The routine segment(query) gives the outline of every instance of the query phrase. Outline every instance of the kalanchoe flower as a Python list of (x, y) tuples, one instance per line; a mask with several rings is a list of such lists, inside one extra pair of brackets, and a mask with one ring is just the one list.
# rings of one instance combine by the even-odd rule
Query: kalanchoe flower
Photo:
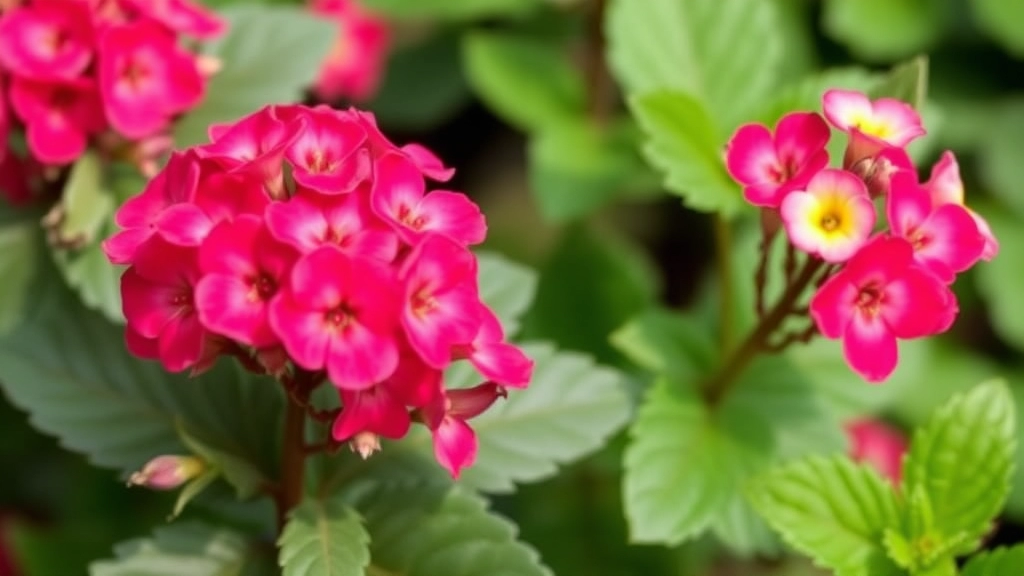
[(894, 176), (887, 202), (888, 220), (893, 234), (907, 239), (914, 248), (916, 260), (945, 282), (952, 283), (956, 274), (970, 268), (980, 259), (986, 244), (985, 238), (979, 231), (975, 219), (960, 203), (946, 203), (934, 206), (929, 191), (918, 184), (916, 176), (911, 173), (899, 173)]
[(71, 163), (85, 151), (89, 136), (103, 129), (105, 125), (98, 93), (94, 84), (86, 79), (59, 81), (36, 81), (15, 77), (10, 88), (10, 101), (15, 112), (26, 125), (26, 136), (29, 149), (35, 157), (44, 163), (58, 165)]
[(267, 209), (265, 214), (268, 228), (277, 239), (307, 253), (325, 244), (336, 245), (349, 255), (359, 255), (390, 263), (398, 253), (399, 244), (397, 235), (372, 215), (365, 195), (351, 194), (325, 196), (312, 193), (293, 197), (289, 202), (272, 203)]
[(869, 463), (896, 486), (900, 483), (902, 475), (902, 460), (909, 447), (907, 439), (901, 431), (881, 421), (866, 418), (848, 422), (844, 427), (846, 434), (850, 441), (850, 456), (856, 461)]
[(339, 390), (343, 408), (334, 422), (332, 429), (332, 438), (341, 441), (350, 439), (361, 433), (371, 433), (376, 436), (394, 439), (402, 438), (409, 430), (411, 423), (409, 413), (401, 399), (390, 388), (389, 384), (385, 382), (363, 390)]
[[(323, 194), (340, 194), (350, 192), (368, 177), (372, 169), (369, 154), (362, 146), (366, 140), (366, 134), (361, 124), (353, 118), (326, 107), (318, 107), (313, 109), (295, 108), (294, 118), (306, 118), (307, 126), (288, 146), (286, 155), (293, 167), (293, 177), (297, 184)], [(287, 118), (288, 110), (278, 107), (278, 113)]]
[(819, 172), (809, 181), (805, 190), (793, 191), (782, 202), (781, 213), (788, 236), (795, 246), (828, 262), (836, 263), (845, 261), (864, 245), (872, 232), (876, 217), (875, 210), (863, 181), (845, 170), (826, 169)]
[(810, 312), (822, 334), (831, 339), (842, 339), (846, 360), (855, 371), (871, 383), (887, 379), (897, 365), (897, 339), (911, 339), (943, 332), (949, 328), (958, 310), (954, 295), (944, 283), (929, 271), (915, 262), (913, 246), (903, 238), (879, 236), (856, 253), (837, 274), (829, 279), (812, 298)]
[(140, 15), (158, 21), (172, 31), (197, 38), (206, 39), (214, 38), (222, 34), (227, 28), (224, 21), (214, 13), (201, 5), (187, 0), (118, 0), (125, 5)]
[(50, 0), (14, 9), (0, 18), (0, 65), (19, 78), (42, 80), (73, 80), (85, 71), (93, 57), (94, 40), (91, 19), (87, 4), (76, 0)]
[(844, 166), (850, 168), (858, 162), (874, 156), (884, 149), (890, 147), (904, 147), (915, 139), (925, 134), (919, 114), (907, 103), (891, 98), (882, 98), (872, 101), (864, 94), (857, 91), (833, 89), (825, 92), (823, 96), (823, 107), (824, 115), (833, 126), (849, 134), (850, 140), (844, 156)]
[(194, 456), (174, 455), (163, 455), (155, 458), (146, 463), (141, 470), (131, 474), (128, 481), (128, 485), (141, 486), (156, 490), (170, 490), (181, 486), (188, 481), (202, 474), (207, 468), (206, 462)]
[(471, 344), (456, 346), (453, 350), (453, 358), (467, 358), (481, 375), (489, 380), (508, 387), (525, 388), (531, 379), (534, 362), (519, 348), (506, 342), (502, 326), (492, 310), (485, 306), (479, 306), (479, 312), (481, 321), (479, 329)]
[(974, 220), (979, 232), (983, 236), (985, 244), (980, 257), (984, 260), (989, 261), (996, 256), (999, 250), (999, 244), (986, 220), (982, 216), (965, 206), (964, 189), (956, 159), (952, 152), (947, 150), (942, 153), (939, 160), (932, 168), (930, 179), (922, 186), (930, 192), (932, 204), (934, 208), (947, 204), (963, 205)]
[(499, 398), (504, 398), (508, 394), (502, 387), (492, 382), (486, 382), (472, 388), (446, 391), (443, 402), (434, 404), (423, 411), (428, 426), (432, 432), (435, 456), (439, 463), (448, 470), (454, 478), (458, 478), (462, 470), (474, 463), (478, 449), (476, 434), (466, 421), (481, 414)]
[(357, 0), (310, 0), (309, 5), (313, 12), (330, 19), (337, 24), (337, 36), (331, 49), (321, 66), (319, 75), (314, 85), (314, 92), (321, 99), (331, 101), (346, 98), (359, 101), (369, 99), (376, 91), (385, 67), (390, 38), (389, 26), (383, 19), (365, 10)]
[(813, 176), (828, 164), (828, 153), (825, 147), (831, 134), (824, 120), (816, 113), (795, 112), (785, 116), (777, 123), (774, 135), (766, 126), (758, 124), (747, 124), (739, 128), (729, 141), (726, 156), (726, 167), (734, 179), (743, 186), (744, 197), (753, 205), (777, 209), (786, 195), (793, 190), (802, 189)]

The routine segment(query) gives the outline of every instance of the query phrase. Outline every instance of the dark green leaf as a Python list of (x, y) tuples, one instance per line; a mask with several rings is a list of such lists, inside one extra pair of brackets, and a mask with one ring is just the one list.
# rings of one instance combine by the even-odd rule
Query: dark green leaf
[[(980, 174), (987, 191), (991, 193), (1005, 203), (1006, 207), (1014, 210), (1017, 216), (1024, 218), (1024, 195), (1019, 193), (1020, 182), (1024, 181), (1024, 163), (1020, 162), (1019, 155), (1015, 152), (1024, 146), (1024, 99), (1013, 99), (1005, 102), (996, 108), (995, 121), (992, 132), (988, 133), (978, 152)], [(1012, 252), (1016, 249), (1012, 241), (1003, 241), (1003, 246)], [(995, 262), (1010, 260), (1012, 255), (1001, 255)]]
[(283, 576), (363, 576), (370, 560), (369, 537), (358, 513), (354, 511), (344, 499), (336, 495), (325, 500), (308, 498), (291, 512), (285, 528), (278, 541), (280, 552), (279, 563), (283, 567)]
[(824, 4), (823, 27), (831, 37), (843, 43), (862, 58), (875, 61), (890, 61), (927, 51), (939, 40), (954, 17), (949, 3), (934, 0), (828, 0)]
[(41, 249), (41, 236), (38, 226), (33, 223), (11, 223), (0, 226), (0, 278), (4, 278), (0, 285), (0, 337), (16, 326), (23, 317)]
[(268, 485), (270, 481), (256, 466), (232, 453), (210, 446), (190, 434), (183, 426), (179, 426), (178, 433), (183, 443), (196, 455), (203, 459), (219, 473), (234, 488), (239, 499), (247, 499), (257, 494), (260, 490)]
[(1019, 0), (972, 0), (970, 4), (976, 24), (1009, 52), (1018, 57), (1024, 57), (1024, 33), (1018, 24), (1024, 17), (1024, 3)]

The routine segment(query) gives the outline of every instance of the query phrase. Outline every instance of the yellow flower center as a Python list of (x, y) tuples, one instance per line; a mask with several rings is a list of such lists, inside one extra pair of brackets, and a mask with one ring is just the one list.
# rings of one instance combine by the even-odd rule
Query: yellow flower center
[(855, 232), (854, 227), (855, 217), (845, 198), (838, 194), (831, 194), (821, 197), (816, 208), (808, 213), (808, 224), (815, 228), (827, 239), (850, 236)]
[(893, 132), (891, 126), (883, 122), (879, 122), (875, 119), (870, 117), (859, 117), (854, 120), (853, 125), (862, 133), (884, 140), (892, 136)]

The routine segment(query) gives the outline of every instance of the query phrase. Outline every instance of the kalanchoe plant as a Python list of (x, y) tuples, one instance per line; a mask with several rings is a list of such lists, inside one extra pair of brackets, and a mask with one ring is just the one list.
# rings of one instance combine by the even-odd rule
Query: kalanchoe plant
[(330, 51), (324, 60), (313, 88), (314, 95), (321, 100), (330, 102), (346, 99), (363, 102), (375, 95), (382, 78), (391, 42), (390, 26), (384, 18), (367, 9), (357, 0), (307, 0), (307, 4), (312, 12), (333, 22), (337, 28), (337, 35)]

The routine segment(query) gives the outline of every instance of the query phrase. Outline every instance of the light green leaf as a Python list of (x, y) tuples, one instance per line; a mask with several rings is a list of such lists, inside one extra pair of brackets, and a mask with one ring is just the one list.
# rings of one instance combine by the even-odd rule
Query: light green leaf
[(969, 3), (972, 10), (975, 23), (993, 39), (1000, 44), (1010, 53), (1018, 57), (1024, 57), (1024, 33), (1018, 24), (1024, 17), (1024, 3), (1020, 0), (973, 0)]
[(198, 439), (255, 465), (271, 478), (277, 471), (276, 429), (283, 409), (283, 396), (278, 386), (242, 373), (234, 364), (224, 363), (196, 378), (167, 374), (156, 362), (134, 359), (125, 348), (122, 328), (112, 326), (97, 314), (84, 309), (58, 279), (44, 277), (25, 322), (0, 342), (0, 381), (11, 403), (29, 412), (32, 424), (44, 432), (57, 436), (65, 447), (85, 454), (94, 464), (131, 472), (156, 455), (181, 453), (184, 448), (174, 428), (179, 421)]
[(501, 321), (507, 337), (515, 335), (519, 329), (519, 319), (528, 309), (537, 291), (538, 275), (534, 270), (517, 263), (498, 253), (481, 250), (477, 252), (480, 297), (495, 313)]
[(495, 31), (476, 31), (465, 35), (462, 48), (463, 60), (470, 84), (483, 101), (498, 115), (512, 126), (527, 132), (532, 132), (561, 122), (570, 121), (583, 114), (586, 100), (583, 78), (575, 67), (570, 64), (566, 47), (559, 40)]
[(556, 222), (580, 218), (619, 198), (649, 197), (660, 192), (660, 177), (652, 172), (638, 153), (640, 132), (631, 122), (623, 121), (601, 128), (583, 119), (547, 125), (530, 139), (528, 147), (528, 160), (530, 187), (544, 218)]
[(433, 35), (424, 41), (397, 49), (388, 59), (384, 78), (378, 92), (371, 101), (361, 105), (374, 113), (378, 122), (386, 129), (399, 129), (407, 131), (425, 131), (453, 117), (461, 108), (469, 103), (471, 94), (460, 63), (460, 34), (455, 30), (446, 30)]
[(176, 147), (182, 148), (206, 141), (208, 127), (212, 124), (234, 121), (267, 105), (300, 101), (304, 90), (312, 84), (337, 34), (335, 24), (314, 15), (301, 6), (235, 5), (220, 11), (231, 27), (225, 36), (205, 45), (204, 53), (222, 59), (223, 67), (210, 81), (203, 102), (176, 124), (174, 135)]
[(363, 576), (370, 560), (369, 537), (358, 513), (354, 511), (342, 497), (334, 496), (324, 500), (312, 498), (305, 500), (290, 513), (288, 521), (278, 541), (280, 549), (279, 563), (283, 568), (283, 576)]
[[(1016, 152), (1024, 146), (1024, 99), (1016, 98), (1005, 102), (996, 108), (995, 120), (992, 131), (988, 133), (978, 152), (980, 175), (987, 191), (998, 198), (1019, 217), (1024, 217), (1024, 195), (1019, 193), (1019, 185), (1024, 179), (1024, 165)], [(1011, 259), (1010, 255), (1001, 255), (995, 262)], [(1013, 242), (1004, 241), (1000, 244), (1005, 248)], [(1008, 248), (1013, 251), (1013, 247)]]
[(741, 122), (746, 120), (773, 90), (783, 55), (783, 39), (777, 32), (779, 19), (775, 3), (762, 0), (648, 0), (640, 7), (632, 0), (610, 0), (606, 24), (609, 48), (608, 57), (611, 68), (628, 93), (634, 95), (657, 91), (672, 91), (688, 94), (694, 101), (702, 104), (712, 125), (710, 132), (717, 147)]
[(631, 442), (624, 456), (624, 500), (631, 541), (635, 543), (662, 543), (674, 545), (700, 534), (719, 518), (738, 494), (742, 480), (768, 463), (772, 446), (771, 430), (758, 418), (737, 410), (724, 410), (715, 414), (709, 413), (704, 403), (692, 390), (684, 389), (662, 378), (651, 389), (630, 431)]
[(728, 215), (738, 212), (743, 203), (739, 188), (729, 178), (724, 168), (721, 145), (725, 142), (718, 134), (707, 109), (696, 98), (681, 92), (659, 91), (630, 99), (630, 108), (649, 140), (643, 149), (648, 161), (665, 175), (665, 185), (667, 189), (683, 197), (684, 204), (696, 210), (721, 212)]
[(974, 541), (987, 533), (992, 520), (1001, 509), (1009, 492), (1016, 438), (1014, 403), (1007, 386), (999, 381), (990, 381), (952, 399), (939, 409), (928, 424), (914, 433), (909, 453), (904, 462), (904, 484), (911, 493), (919, 486), (927, 496), (934, 519), (933, 530), (943, 538)]
[(178, 426), (178, 433), (182, 441), (193, 453), (204, 460), (234, 488), (239, 499), (247, 499), (255, 495), (271, 482), (260, 470), (251, 463), (229, 452), (208, 445), (199, 439), (190, 434), (184, 426)]
[(127, 541), (117, 545), (114, 550), (117, 559), (96, 561), (89, 566), (89, 576), (178, 576), (185, 574), (192, 576), (268, 576), (273, 574), (272, 566), (258, 550), (256, 545), (245, 540), (240, 534), (224, 529), (218, 529), (195, 522), (181, 522), (155, 529), (153, 538), (143, 538)]
[(953, 17), (948, 3), (934, 0), (828, 0), (824, 2), (823, 29), (834, 39), (846, 45), (861, 58), (874, 61), (891, 61), (929, 50), (944, 34)]
[(872, 98), (879, 98), (886, 97), (904, 101), (920, 111), (924, 106), (926, 101), (928, 81), (928, 60), (926, 56), (919, 56), (894, 67), (868, 92)]
[(867, 92), (881, 80), (882, 76), (860, 67), (846, 67), (829, 69), (806, 77), (782, 89), (756, 117), (763, 123), (772, 127), (785, 114), (796, 111), (815, 111), (821, 114), (823, 93), (830, 89), (843, 89)]
[(63, 240), (72, 241), (80, 239), (81, 243), (92, 243), (100, 232), (103, 225), (113, 212), (115, 205), (113, 196), (106, 188), (101, 162), (95, 153), (87, 152), (72, 166), (62, 194), (61, 202), (64, 216), (59, 226), (60, 235)]
[(368, 481), (355, 484), (346, 494), (363, 517), (371, 539), (372, 574), (399, 574), (409, 576), (551, 576), (551, 572), (541, 564), (536, 551), (516, 539), (516, 527), (506, 520), (488, 511), (484, 499), (467, 491), (443, 485), (392, 481)]
[(460, 21), (492, 17), (519, 16), (526, 14), (544, 4), (543, 0), (418, 0), (414, 3), (407, 0), (364, 0), (365, 6), (395, 18), (416, 20), (421, 19), (430, 19)]
[(1024, 545), (1019, 544), (1012, 547), (1000, 547), (988, 552), (981, 553), (971, 558), (962, 571), (962, 576), (1007, 576), (1015, 574), (1024, 574)]
[(659, 308), (652, 308), (634, 317), (627, 323), (611, 334), (610, 339), (615, 347), (637, 365), (658, 374), (666, 374), (679, 381), (686, 381), (698, 378), (713, 366), (718, 354), (714, 343), (702, 326), (681, 314)]
[(41, 240), (38, 226), (30, 223), (13, 223), (0, 226), (0, 276), (3, 280), (0, 284), (0, 337), (15, 327), (23, 317), (33, 278), (36, 272), (38, 255), (40, 251)]
[(899, 525), (897, 502), (891, 489), (873, 469), (855, 464), (843, 455), (830, 458), (813, 456), (775, 470), (751, 483), (748, 492), (755, 507), (791, 546), (813, 558), (819, 565), (835, 570), (837, 576), (896, 576), (903, 572), (887, 557), (883, 542), (885, 529)]
[(117, 324), (124, 324), (120, 288), (120, 279), (124, 270), (123, 266), (111, 264), (102, 250), (99, 240), (116, 232), (118, 228), (109, 216), (102, 224), (94, 241), (80, 249), (63, 249), (51, 246), (51, 254), (55, 263), (69, 286), (76, 290), (83, 303), (89, 308), (99, 311), (109, 320)]

